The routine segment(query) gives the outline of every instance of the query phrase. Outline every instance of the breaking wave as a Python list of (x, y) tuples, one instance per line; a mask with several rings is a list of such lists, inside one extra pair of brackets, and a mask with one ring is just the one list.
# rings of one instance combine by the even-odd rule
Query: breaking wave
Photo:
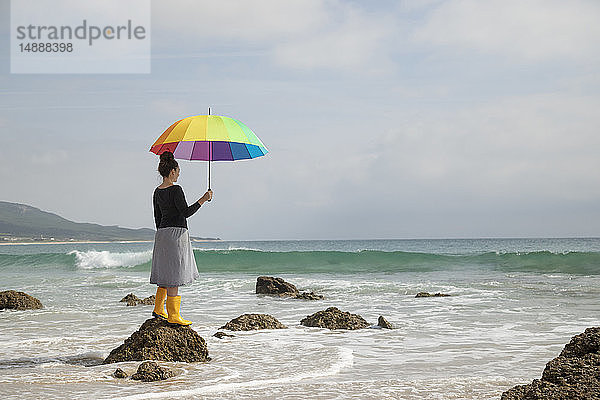
[[(498, 270), (508, 272), (559, 273), (594, 275), (600, 274), (600, 252), (576, 252), (558, 253), (543, 251), (523, 253), (513, 252), (504, 253), (490, 252), (476, 254), (452, 255), (412, 252), (365, 250), (351, 252), (337, 251), (295, 251), (279, 252), (244, 249), (216, 250), (205, 250), (195, 249), (194, 254), (200, 272), (294, 273), (296, 274), (309, 273), (420, 272), (469, 268)], [(150, 270), (151, 264), (152, 250), (136, 252), (86, 251), (73, 250), (67, 253), (44, 253), (20, 255), (8, 254), (0, 254), (0, 268), (20, 267), (43, 268), (104, 269), (111, 268), (128, 268), (136, 270)]]

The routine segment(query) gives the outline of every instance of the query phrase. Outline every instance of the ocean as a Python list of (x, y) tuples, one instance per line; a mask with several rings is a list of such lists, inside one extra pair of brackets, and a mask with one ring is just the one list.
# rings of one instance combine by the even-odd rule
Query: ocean
[[(142, 298), (155, 293), (156, 286), (148, 284), (153, 243), (41, 244), (0, 246), (0, 290), (15, 289), (38, 297), (45, 306), (42, 310), (0, 311), (0, 396), (4, 399), (147, 399), (151, 398), (242, 399), (496, 399), (508, 388), (540, 377), (546, 363), (557, 355), (570, 338), (588, 327), (600, 325), (600, 238), (583, 239), (516, 239), (193, 242), (194, 251), (201, 277), (191, 285), (182, 288), (182, 316), (195, 322), (192, 326), (207, 342), (211, 362), (194, 364), (159, 362), (175, 371), (178, 376), (162, 382), (147, 383), (113, 378), (111, 374), (118, 367), (131, 374), (140, 362), (100, 365), (101, 361), (151, 316), (152, 306), (127, 307), (118, 300), (131, 292)], [(331, 306), (361, 315), (374, 325), (381, 314), (397, 329), (366, 329), (354, 331), (336, 331), (300, 326), (301, 318)], [(244, 313), (269, 313), (290, 328), (283, 330), (233, 332), (235, 338), (219, 339), (212, 336), (223, 324)], [(263, 275), (282, 277), (299, 288), (325, 295), (325, 300), (311, 301), (255, 295), (256, 277)], [(450, 297), (414, 298), (420, 291), (448, 293)]]

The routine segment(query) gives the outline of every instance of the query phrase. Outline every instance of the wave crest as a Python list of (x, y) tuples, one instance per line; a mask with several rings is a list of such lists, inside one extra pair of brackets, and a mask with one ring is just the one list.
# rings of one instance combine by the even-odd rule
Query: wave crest
[(107, 268), (132, 267), (149, 262), (152, 257), (152, 250), (140, 252), (128, 252), (118, 253), (107, 251), (94, 251), (96, 250), (82, 251), (74, 250), (66, 254), (71, 254), (75, 255), (75, 267), (83, 269), (100, 269)]
[[(463, 269), (485, 270), (511, 272), (556, 273), (591, 275), (600, 275), (600, 252), (552, 252), (548, 251), (526, 252), (492, 252), (456, 255), (397, 251), (362, 250), (354, 251), (265, 251), (254, 249), (193, 249), (199, 272), (267, 274), (288, 273), (300, 274), (321, 273), (377, 273), (424, 272)], [(141, 271), (150, 270), (151, 266), (152, 250), (135, 252), (87, 251), (74, 250), (67, 253), (43, 253), (22, 255), (0, 254), (0, 268), (70, 268), (89, 269), (134, 268)]]

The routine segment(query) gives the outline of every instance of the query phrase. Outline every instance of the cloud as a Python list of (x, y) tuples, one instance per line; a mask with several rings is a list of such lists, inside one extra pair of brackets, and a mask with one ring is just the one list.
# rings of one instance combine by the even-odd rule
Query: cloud
[(101, 24), (105, 23), (114, 25), (125, 23), (132, 18), (134, 23), (140, 18), (145, 20), (150, 18), (151, 4), (150, 0), (132, 0), (128, 1), (112, 0), (104, 0), (100, 2), (84, 2), (77, 0), (61, 0), (58, 2), (54, 0), (19, 0), (12, 10), (13, 16), (20, 16), (35, 24), (55, 24), (58, 22), (62, 24), (68, 23), (81, 25), (83, 19), (87, 20), (89, 24)]
[[(141, 78), (126, 76), (65, 76), (57, 80), (42, 76), (3, 77), (6, 96), (0, 100), (0, 126), (8, 132), (0, 174), (8, 179), (19, 165), (19, 178), (7, 200), (32, 204), (72, 219), (127, 226), (152, 226), (151, 191), (161, 182), (156, 170), (156, 156), (147, 151), (152, 142), (178, 117), (204, 113), (210, 104), (214, 114), (235, 116), (249, 125), (272, 152), (257, 160), (212, 164), (212, 183), (217, 198), (189, 223), (192, 234), (239, 238), (415, 237), (598, 234), (600, 194), (599, 175), (600, 81), (592, 63), (600, 36), (588, 17), (597, 14), (595, 2), (490, 2), (425, 0), (396, 4), (331, 1), (181, 1), (153, 3), (153, 75)], [(192, 202), (206, 190), (206, 163), (182, 162), (181, 184)], [(381, 78), (376, 74), (389, 71), (391, 65), (398, 71)], [(69, 157), (57, 163), (63, 148)], [(114, 193), (126, 193), (124, 201)]]
[(172, 118), (183, 118), (187, 115), (184, 115), (183, 110), (187, 110), (189, 106), (187, 102), (181, 99), (166, 98), (162, 99), (158, 99), (153, 101), (151, 105), (152, 108), (155, 113), (162, 116), (163, 115), (169, 116)]
[(288, 68), (305, 70), (322, 69), (379, 72), (389, 67), (383, 44), (391, 35), (392, 20), (381, 13), (366, 13), (350, 3), (340, 1), (302, 0), (281, 1), (271, 0), (213, 2), (181, 0), (175, 3), (153, 2), (153, 29), (157, 29), (157, 34), (152, 37), (161, 42), (160, 46), (166, 53), (173, 42), (186, 43), (190, 54), (212, 54), (211, 49), (220, 48), (215, 54), (223, 54), (227, 46), (239, 49), (253, 50), (259, 55), (266, 54), (271, 63)]
[(52, 151), (40, 152), (35, 153), (30, 156), (30, 162), (35, 166), (42, 166), (46, 167), (64, 163), (68, 159), (68, 155), (66, 151), (61, 149), (57, 149), (56, 151)]
[(595, 1), (575, 0), (567, 2), (558, 0), (533, 0), (529, 1), (511, 0), (492, 0), (488, 1), (468, 0), (452, 0), (443, 3), (428, 15), (424, 24), (415, 30), (414, 39), (418, 42), (436, 45), (464, 48), (484, 53), (499, 54), (531, 61), (566, 58), (566, 63), (591, 59), (598, 61), (598, 48), (600, 48), (600, 25), (597, 21), (600, 10), (600, 3)]
[(479, 104), (458, 105), (445, 110), (429, 110), (426, 119), (419, 115), (401, 117), (398, 126), (380, 137), (379, 165), (374, 168), (374, 176), (394, 170), (395, 179), (408, 185), (416, 190), (445, 196), (448, 201), (466, 196), (486, 202), (504, 199), (518, 202), (600, 200), (600, 188), (590, 183), (599, 181), (600, 161), (596, 153), (600, 145), (600, 139), (596, 133), (600, 124), (600, 118), (596, 111), (600, 105), (596, 97), (577, 97), (561, 95), (532, 95), (506, 98)]
[(344, 18), (338, 23), (334, 23), (277, 45), (274, 49), (274, 57), (279, 64), (296, 69), (309, 69), (323, 68), (339, 70), (359, 70), (371, 73), (384, 72), (390, 69), (391, 63), (384, 49), (384, 44), (392, 31), (383, 19), (378, 20), (371, 16), (366, 16), (353, 9), (346, 9)]
[[(242, 0), (214, 1), (178, 0), (169, 2), (159, 1), (153, 1), (152, 6), (154, 26), (159, 29), (169, 31), (174, 34), (185, 35), (190, 39), (207, 45), (213, 40), (233, 39), (248, 42), (267, 40), (276, 40), (284, 36), (304, 33), (326, 22), (327, 14), (324, 1), (315, 0), (289, 0), (285, 1), (271, 0), (260, 0), (248, 1)], [(186, 40), (183, 35), (179, 39)]]

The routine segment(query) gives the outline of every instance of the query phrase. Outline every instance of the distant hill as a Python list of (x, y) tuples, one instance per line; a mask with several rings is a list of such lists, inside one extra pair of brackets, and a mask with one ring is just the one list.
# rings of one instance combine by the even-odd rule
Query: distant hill
[(79, 223), (68, 220), (56, 214), (44, 211), (29, 205), (0, 201), (0, 241), (19, 239), (38, 240), (47, 240), (51, 238), (55, 240), (100, 240), (104, 241), (123, 240), (153, 240), (155, 233), (154, 229), (144, 228), (136, 229), (124, 228), (116, 226), (106, 226), (90, 223)]

